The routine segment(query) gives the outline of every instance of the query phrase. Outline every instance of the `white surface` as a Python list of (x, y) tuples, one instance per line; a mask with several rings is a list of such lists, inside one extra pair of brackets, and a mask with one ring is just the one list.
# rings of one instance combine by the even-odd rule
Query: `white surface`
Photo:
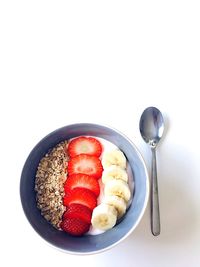
[[(199, 142), (200, 130), (199, 121), (200, 107), (198, 93), (200, 86), (200, 1), (179, 1), (175, 0), (161, 1), (40, 1), (8, 1), (0, 1), (0, 80), (1, 148), (1, 191), (0, 195), (1, 205), (1, 266), (57, 266), (102, 266), (117, 267), (124, 266), (161, 267), (170, 266), (195, 267), (200, 266), (200, 169), (200, 146)], [(150, 232), (149, 205), (141, 222), (135, 231), (129, 238), (112, 250), (95, 256), (72, 256), (59, 252), (44, 242), (30, 227), (22, 212), (19, 196), (19, 182), (22, 166), (32, 147), (45, 135), (55, 129), (73, 122), (95, 122), (108, 124), (118, 129), (128, 136), (138, 146), (149, 166), (150, 153), (140, 136), (138, 129), (138, 121), (143, 109), (154, 104), (165, 114), (166, 124), (166, 135), (158, 150), (158, 172), (162, 231), (160, 237), (153, 237)]]

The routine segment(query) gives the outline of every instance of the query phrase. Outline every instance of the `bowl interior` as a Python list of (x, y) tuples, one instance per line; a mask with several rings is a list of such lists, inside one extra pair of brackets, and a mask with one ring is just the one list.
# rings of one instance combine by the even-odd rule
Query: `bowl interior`
[[(129, 233), (133, 231), (141, 218), (144, 212), (147, 202), (149, 188), (148, 187), (148, 180), (146, 168), (142, 159), (135, 146), (123, 135), (115, 130), (107, 127), (94, 124), (81, 123), (67, 126), (59, 129), (51, 133), (42, 139), (32, 150), (26, 161), (22, 171), (20, 186), (20, 193), (22, 205), (26, 216), (32, 226), (38, 233), (43, 238), (52, 245), (69, 253), (86, 254), (90, 254), (102, 251), (111, 247), (125, 238)], [(60, 142), (81, 135), (89, 135), (103, 138), (111, 142), (117, 146), (123, 151), (127, 158), (134, 183), (134, 193), (131, 205), (122, 221), (112, 229), (100, 235), (87, 235), (80, 237), (74, 237), (67, 234), (62, 231), (58, 231), (52, 226), (41, 216), (40, 211), (37, 207), (36, 202), (36, 195), (34, 190), (35, 180), (35, 176), (40, 159), (46, 154), (48, 150)]]

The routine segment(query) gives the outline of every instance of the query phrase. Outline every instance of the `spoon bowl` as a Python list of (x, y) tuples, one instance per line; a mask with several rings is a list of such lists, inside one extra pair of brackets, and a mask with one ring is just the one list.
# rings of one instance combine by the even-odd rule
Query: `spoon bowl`
[(164, 130), (164, 122), (163, 117), (161, 113), (157, 108), (153, 107), (147, 107), (142, 114), (140, 121), (140, 132), (145, 142), (154, 147), (157, 146), (157, 145), (161, 138), (163, 134)]

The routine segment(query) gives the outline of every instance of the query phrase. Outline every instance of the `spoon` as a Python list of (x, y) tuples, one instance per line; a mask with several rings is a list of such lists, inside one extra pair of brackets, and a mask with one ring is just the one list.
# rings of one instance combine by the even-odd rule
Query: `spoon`
[(152, 156), (151, 179), (151, 230), (153, 235), (156, 236), (160, 234), (160, 217), (159, 206), (158, 187), (157, 178), (156, 155), (156, 148), (163, 134), (164, 128), (164, 122), (163, 117), (161, 113), (157, 108), (153, 107), (147, 107), (143, 112), (141, 116), (139, 126), (141, 135), (146, 143), (149, 144), (152, 152)]

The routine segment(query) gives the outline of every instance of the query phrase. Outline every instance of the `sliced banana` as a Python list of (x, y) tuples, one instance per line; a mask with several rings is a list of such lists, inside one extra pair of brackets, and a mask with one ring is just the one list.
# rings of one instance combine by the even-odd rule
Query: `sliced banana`
[(126, 170), (124, 169), (119, 166), (115, 165), (113, 165), (109, 166), (110, 167), (104, 169), (102, 176), (102, 181), (104, 184), (108, 181), (114, 179), (120, 179), (126, 182), (128, 181), (128, 176)]
[(121, 180), (114, 179), (109, 181), (105, 184), (104, 190), (104, 194), (105, 196), (110, 195), (115, 195), (122, 198), (127, 202), (130, 200), (131, 194), (128, 184), (125, 181)]
[(91, 222), (93, 227), (102, 230), (108, 230), (112, 228), (113, 228), (116, 223), (117, 219), (117, 210), (112, 206), (103, 203), (99, 205), (93, 210), (93, 212)]
[(117, 214), (118, 219), (120, 218), (125, 214), (126, 210), (126, 203), (124, 199), (115, 195), (108, 195), (104, 197), (103, 203), (113, 206), (114, 206), (117, 211), (118, 216)]
[(104, 169), (112, 165), (115, 165), (119, 166), (124, 169), (126, 168), (126, 158), (123, 153), (123, 152), (118, 149), (115, 149), (104, 153), (102, 159), (102, 164), (104, 168)]

